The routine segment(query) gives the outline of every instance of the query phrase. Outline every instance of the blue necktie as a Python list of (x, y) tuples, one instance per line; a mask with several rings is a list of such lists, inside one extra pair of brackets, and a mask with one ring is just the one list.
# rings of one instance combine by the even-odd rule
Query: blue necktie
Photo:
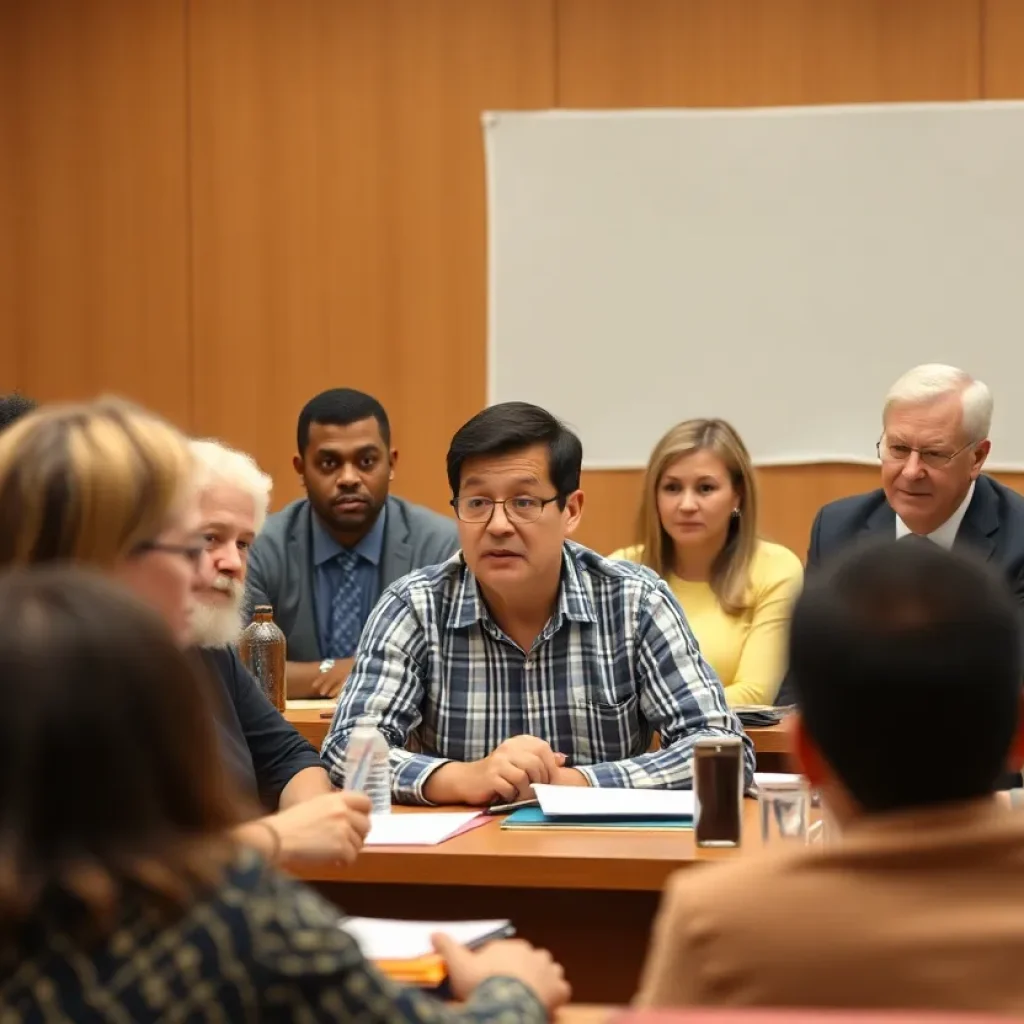
[(356, 573), (358, 557), (353, 551), (345, 550), (336, 556), (338, 564), (344, 573), (344, 578), (332, 600), (330, 623), (330, 658), (347, 658), (353, 656), (358, 645), (362, 627), (361, 614), (361, 595)]

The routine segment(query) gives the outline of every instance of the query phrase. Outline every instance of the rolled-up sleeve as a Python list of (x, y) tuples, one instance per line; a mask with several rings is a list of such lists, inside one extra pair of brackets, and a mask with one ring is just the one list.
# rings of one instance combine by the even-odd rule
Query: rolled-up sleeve
[(427, 780), (447, 759), (418, 754), (405, 749), (410, 736), (420, 724), (429, 668), (428, 644), (423, 626), (415, 610), (402, 595), (391, 588), (385, 591), (364, 628), (351, 673), (342, 691), (330, 729), (322, 747), (321, 756), (335, 785), (343, 785), (345, 753), (350, 735), (358, 720), (365, 716), (373, 717), (389, 745), (393, 798), (400, 803), (427, 803), (422, 790)]
[(682, 612), (666, 584), (659, 580), (638, 608), (635, 661), (641, 713), (652, 728), (661, 735), (661, 749), (627, 759), (577, 767), (593, 785), (644, 788), (683, 789), (692, 786), (693, 747), (698, 739), (736, 735), (743, 740), (746, 786), (752, 783), (755, 760), (753, 745), (737, 717), (727, 706), (723, 686), (703, 657)]

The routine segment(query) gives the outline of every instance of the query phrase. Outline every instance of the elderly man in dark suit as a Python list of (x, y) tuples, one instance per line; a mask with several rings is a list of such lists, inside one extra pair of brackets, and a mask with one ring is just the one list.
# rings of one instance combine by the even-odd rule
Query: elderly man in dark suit
[(373, 397), (348, 389), (332, 389), (312, 399), (300, 413), (294, 466), (308, 495), (270, 517), (251, 550), (247, 580), (248, 604), (272, 604), (276, 621), (286, 636), (288, 648), (288, 692), (290, 697), (334, 696), (347, 678), (362, 629), (384, 587), (417, 568), (443, 562), (458, 550), (457, 530), (453, 520), (388, 494), (398, 452), (391, 447), (390, 425), (383, 407)]
[(1000, 569), (1020, 603), (1024, 604), (1024, 498), (981, 472), (990, 450), (989, 434), (993, 405), (990, 389), (961, 370), (935, 363), (913, 368), (896, 382), (886, 398), (883, 415), (883, 432), (877, 446), (881, 464), (881, 488), (873, 492), (832, 502), (819, 511), (812, 527), (807, 566), (809, 572), (858, 541), (898, 539), (911, 534), (925, 538), (947, 549), (967, 547)]
[[(991, 447), (988, 437), (994, 404), (988, 387), (962, 370), (941, 364), (925, 364), (908, 371), (890, 389), (883, 408), (883, 433), (876, 446), (881, 463), (881, 488), (869, 493), (837, 500), (820, 509), (813, 523), (807, 560), (808, 575), (854, 544), (918, 536), (947, 549), (969, 550), (1001, 571), (1019, 604), (1024, 606), (1024, 497), (981, 472)], [(794, 702), (792, 682), (787, 677), (775, 702), (780, 706)]]

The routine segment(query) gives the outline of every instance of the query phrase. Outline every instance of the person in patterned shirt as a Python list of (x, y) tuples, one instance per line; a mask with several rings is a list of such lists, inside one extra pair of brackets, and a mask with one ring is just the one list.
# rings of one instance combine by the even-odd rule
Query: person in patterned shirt
[[(580, 485), (582, 447), (578, 438), (545, 409), (523, 403), (503, 403), (480, 412), (455, 433), (446, 464), (462, 551), (441, 565), (413, 572), (386, 589), (368, 622), (321, 754), (335, 782), (343, 781), (346, 742), (359, 719), (372, 716), (389, 743), (394, 797), (405, 802), (480, 805), (528, 796), (533, 783), (684, 789), (692, 784), (692, 748), (699, 737), (743, 737), (748, 783), (753, 774), (753, 747), (725, 700), (722, 684), (702, 657), (682, 611), (665, 582), (646, 567), (609, 560), (567, 540), (580, 523), (584, 501)], [(660, 750), (650, 750), (654, 733), (660, 734)]]

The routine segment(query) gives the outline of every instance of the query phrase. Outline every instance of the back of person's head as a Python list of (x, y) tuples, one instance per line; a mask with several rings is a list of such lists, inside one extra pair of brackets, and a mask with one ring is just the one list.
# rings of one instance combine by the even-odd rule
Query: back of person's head
[(0, 433), (16, 421), (37, 408), (37, 403), (33, 400), (16, 392), (0, 396)]
[(552, 414), (537, 406), (522, 402), (507, 402), (487, 407), (468, 421), (454, 434), (447, 456), (447, 474), (453, 498), (458, 498), (463, 464), (469, 459), (506, 455), (540, 445), (547, 449), (549, 476), (557, 494), (559, 507), (564, 507), (566, 498), (579, 488), (582, 462), (582, 445), (578, 437)]
[(933, 806), (990, 795), (1006, 765), (1018, 733), (1022, 680), (1021, 629), (1016, 605), (1003, 579), (973, 558), (949, 552), (921, 538), (865, 547), (810, 578), (795, 607), (791, 624), (790, 667), (804, 732), (826, 767), (860, 810), (869, 813)]
[(222, 768), (205, 684), (156, 615), (113, 585), (79, 568), (53, 566), (0, 573), (0, 838), (0, 933), (26, 922), (102, 930), (115, 922), (124, 898), (141, 898), (158, 910), (179, 907), (202, 886), (213, 883), (230, 850), (223, 832), (238, 822), (241, 809)]
[(310, 427), (313, 423), (342, 427), (371, 418), (377, 421), (381, 437), (386, 446), (390, 446), (391, 436), (389, 419), (381, 403), (371, 396), (357, 390), (346, 388), (335, 388), (323, 392), (308, 401), (300, 413), (297, 428), (297, 449), (300, 456), (305, 453), (309, 444)]
[(197, 487), (201, 490), (219, 486), (224, 486), (239, 490), (252, 498), (254, 510), (255, 531), (258, 535), (264, 524), (268, 513), (273, 483), (271, 477), (264, 473), (251, 456), (215, 440), (207, 439), (193, 439), (189, 444), (197, 469)]
[(674, 464), (697, 452), (709, 452), (718, 459), (738, 499), (737, 512), (730, 521), (724, 547), (713, 564), (710, 585), (717, 598), (729, 614), (737, 614), (747, 607), (749, 599), (749, 571), (757, 541), (758, 496), (755, 472), (749, 452), (736, 430), (726, 420), (701, 418), (684, 421), (671, 428), (659, 441), (652, 452), (646, 469), (637, 527), (637, 540), (644, 548), (643, 562), (664, 577), (672, 569), (674, 557), (673, 543), (660, 518), (658, 497), (665, 474)]
[(0, 567), (63, 560), (107, 567), (160, 534), (179, 508), (195, 479), (193, 460), (185, 437), (157, 415), (113, 398), (84, 404), (47, 406), (20, 420), (0, 435)]

